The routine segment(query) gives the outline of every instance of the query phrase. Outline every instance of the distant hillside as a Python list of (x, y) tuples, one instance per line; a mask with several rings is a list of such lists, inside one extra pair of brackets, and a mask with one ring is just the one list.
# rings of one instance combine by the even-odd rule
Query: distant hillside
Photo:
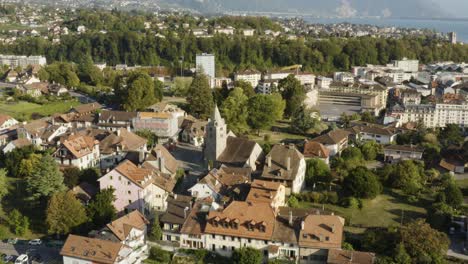
[(325, 0), (229, 0), (157, 0), (163, 6), (174, 6), (197, 10), (200, 12), (215, 12), (238, 11), (263, 12), (298, 13), (304, 13), (316, 15), (349, 17), (354, 16), (370, 16), (403, 17), (441, 17), (448, 16), (447, 12), (441, 11), (440, 7), (431, 0)]

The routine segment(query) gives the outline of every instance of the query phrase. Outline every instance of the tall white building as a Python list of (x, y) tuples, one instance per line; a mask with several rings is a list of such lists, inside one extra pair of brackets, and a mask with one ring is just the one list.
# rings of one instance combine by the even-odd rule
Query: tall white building
[(393, 61), (393, 66), (402, 70), (406, 72), (418, 72), (419, 70), (419, 61), (417, 60), (412, 60), (405, 58), (402, 59), (404, 60), (397, 60)]
[(29, 65), (38, 65), (45, 66), (47, 62), (45, 57), (41, 56), (27, 56), (7, 55), (1, 55), (0, 53), (0, 65), (7, 65), (13, 68), (16, 67), (20, 66), (21, 67), (25, 67)]
[(236, 72), (234, 76), (234, 80), (237, 81), (242, 80), (248, 82), (252, 85), (253, 88), (257, 87), (262, 77), (261, 72), (254, 70), (244, 70), (246, 71)]
[(448, 34), (450, 43), (455, 44), (457, 43), (457, 36), (456, 32), (449, 32)]
[(203, 73), (209, 77), (210, 79), (214, 79), (215, 77), (215, 57), (213, 54), (209, 54), (203, 53), (204, 54), (197, 55), (196, 58), (196, 66), (197, 72), (199, 72)]
[(392, 110), (387, 120), (393, 120), (397, 121), (401, 124), (421, 121), (428, 128), (435, 128), (444, 127), (449, 124), (456, 124), (463, 128), (468, 128), (468, 103), (461, 104), (445, 104), (423, 105), (407, 105), (403, 107), (397, 107)]

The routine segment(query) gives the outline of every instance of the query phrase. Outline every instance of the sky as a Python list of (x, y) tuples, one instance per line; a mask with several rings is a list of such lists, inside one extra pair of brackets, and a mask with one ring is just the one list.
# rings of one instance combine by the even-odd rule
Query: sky
[(439, 5), (449, 13), (454, 15), (458, 17), (461, 17), (468, 18), (468, 0), (435, 0)]

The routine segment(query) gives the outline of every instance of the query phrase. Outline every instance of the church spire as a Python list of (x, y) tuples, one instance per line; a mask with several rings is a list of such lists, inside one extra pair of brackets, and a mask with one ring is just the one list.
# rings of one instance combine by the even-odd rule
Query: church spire
[(223, 119), (222, 118), (219, 111), (218, 107), (215, 103), (215, 108), (213, 114), (213, 121), (215, 121), (219, 122)]

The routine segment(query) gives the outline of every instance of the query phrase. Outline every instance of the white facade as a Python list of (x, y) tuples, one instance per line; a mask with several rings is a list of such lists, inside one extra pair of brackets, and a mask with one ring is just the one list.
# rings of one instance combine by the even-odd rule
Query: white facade
[(4, 122), (2, 123), (4, 124), (0, 124), (0, 131), (7, 129), (13, 126), (18, 124), (19, 122), (15, 119), (11, 117), (10, 117)]
[(323, 77), (324, 76), (321, 76), (317, 77), (317, 84), (318, 88), (323, 89), (328, 89), (333, 81), (331, 78)]
[(192, 187), (188, 190), (191, 194), (191, 196), (196, 198), (199, 199), (203, 199), (209, 197), (211, 197), (214, 201), (218, 201), (221, 196), (219, 193), (218, 193), (206, 183), (201, 183), (199, 182)]
[(315, 83), (316, 76), (312, 74), (306, 73), (299, 73), (301, 74), (296, 74), (295, 77), (297, 79), (300, 81), (301, 85), (314, 85)]
[(405, 58), (402, 60), (396, 60), (393, 62), (394, 66), (406, 72), (418, 72), (419, 70), (419, 61), (417, 60), (412, 60)]
[(257, 86), (261, 80), (262, 77), (260, 72), (253, 72), (251, 73), (236, 73), (234, 76), (234, 80), (237, 81), (242, 80), (250, 83), (254, 88), (257, 87)]
[(215, 57), (213, 54), (209, 54), (203, 53), (205, 54), (196, 55), (196, 66), (197, 72), (199, 72), (204, 73), (208, 77), (213, 80), (216, 76), (215, 75)]
[(298, 171), (296, 176), (293, 182), (292, 183), (291, 192), (294, 193), (299, 193), (304, 189), (305, 185), (305, 179), (306, 163), (304, 158), (302, 158), (299, 163)]
[(433, 128), (444, 127), (448, 124), (454, 124), (458, 125), (463, 128), (468, 128), (468, 103), (462, 104), (446, 104), (424, 105), (416, 105), (406, 106), (403, 112), (393, 113), (392, 115), (402, 124), (409, 122), (415, 122), (422, 121), (427, 128)]
[(0, 65), (7, 65), (13, 68), (20, 66), (21, 67), (25, 67), (29, 65), (39, 65), (43, 66), (47, 64), (46, 58), (42, 56), (26, 56), (6, 55), (1, 55), (0, 53)]

